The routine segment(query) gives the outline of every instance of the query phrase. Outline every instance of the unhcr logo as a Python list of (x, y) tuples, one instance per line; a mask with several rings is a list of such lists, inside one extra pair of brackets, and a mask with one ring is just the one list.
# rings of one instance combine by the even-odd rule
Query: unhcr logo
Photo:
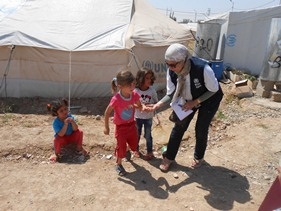
[(227, 36), (226, 43), (229, 47), (234, 47), (236, 42), (236, 35), (234, 34), (229, 34), (231, 35)]
[(155, 64), (153, 61), (145, 60), (144, 59), (142, 66), (149, 69), (154, 70), (155, 73), (166, 73), (167, 69), (167, 67), (165, 63), (159, 63)]
[(143, 67), (146, 68), (153, 70), (157, 76), (158, 79), (162, 78), (166, 78), (167, 67), (165, 63), (156, 63), (152, 62), (154, 61), (144, 60), (142, 64)]

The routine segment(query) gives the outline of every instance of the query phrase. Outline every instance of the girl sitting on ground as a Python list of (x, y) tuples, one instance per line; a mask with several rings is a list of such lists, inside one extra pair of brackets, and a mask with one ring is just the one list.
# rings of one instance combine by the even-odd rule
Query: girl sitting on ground
[(55, 133), (54, 136), (54, 148), (55, 154), (50, 157), (50, 161), (54, 162), (58, 161), (61, 157), (61, 149), (67, 145), (72, 143), (75, 144), (76, 148), (76, 152), (77, 154), (86, 156), (88, 153), (87, 151), (83, 149), (82, 145), (83, 141), (83, 133), (82, 131), (78, 129), (78, 126), (75, 121), (73, 116), (69, 113), (68, 108), (68, 101), (65, 99), (61, 99), (63, 100), (58, 100), (54, 101), (47, 105), (47, 109), (51, 112), (52, 116), (56, 117), (53, 122), (53, 128)]

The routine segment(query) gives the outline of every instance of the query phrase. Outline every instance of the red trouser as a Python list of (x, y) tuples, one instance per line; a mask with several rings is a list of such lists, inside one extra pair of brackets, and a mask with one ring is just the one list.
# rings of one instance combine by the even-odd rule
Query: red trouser
[(71, 135), (59, 136), (55, 137), (54, 142), (55, 154), (60, 154), (61, 152), (61, 148), (66, 145), (72, 143), (74, 143), (75, 144), (77, 149), (80, 150), (82, 148), (83, 136), (83, 132), (78, 129), (79, 130), (74, 131)]
[(117, 141), (117, 145), (115, 149), (115, 153), (116, 157), (120, 158), (124, 158), (126, 156), (127, 144), (133, 152), (137, 150), (138, 140), (138, 134), (135, 120), (134, 122), (124, 124), (120, 125), (116, 125), (115, 130), (115, 137)]
[(263, 201), (259, 208), (259, 211), (271, 211), (276, 209), (281, 208), (281, 198), (280, 200), (281, 192), (281, 180), (280, 176), (278, 177), (277, 177), (270, 188)]

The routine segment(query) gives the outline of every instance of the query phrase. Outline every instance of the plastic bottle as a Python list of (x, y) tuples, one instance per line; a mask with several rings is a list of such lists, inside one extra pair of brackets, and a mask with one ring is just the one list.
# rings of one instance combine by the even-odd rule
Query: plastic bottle
[(164, 158), (166, 154), (167, 148), (166, 144), (165, 147), (164, 145), (161, 149), (162, 157)]

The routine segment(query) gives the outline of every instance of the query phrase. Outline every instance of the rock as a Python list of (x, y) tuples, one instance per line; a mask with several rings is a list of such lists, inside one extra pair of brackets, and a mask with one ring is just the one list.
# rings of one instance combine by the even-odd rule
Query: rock
[(108, 160), (110, 160), (112, 157), (112, 155), (107, 155), (106, 158)]
[(177, 179), (179, 178), (178, 174), (174, 173), (173, 176), (176, 180)]
[(22, 155), (24, 156), (23, 157), (28, 159), (32, 157), (32, 154), (26, 153)]
[(269, 176), (264, 176), (265, 181), (266, 180), (270, 180), (272, 178)]
[(277, 91), (271, 91), (271, 99), (275, 102), (281, 102), (281, 92)]
[(101, 117), (102, 116), (98, 115), (94, 118), (97, 120), (101, 120)]

